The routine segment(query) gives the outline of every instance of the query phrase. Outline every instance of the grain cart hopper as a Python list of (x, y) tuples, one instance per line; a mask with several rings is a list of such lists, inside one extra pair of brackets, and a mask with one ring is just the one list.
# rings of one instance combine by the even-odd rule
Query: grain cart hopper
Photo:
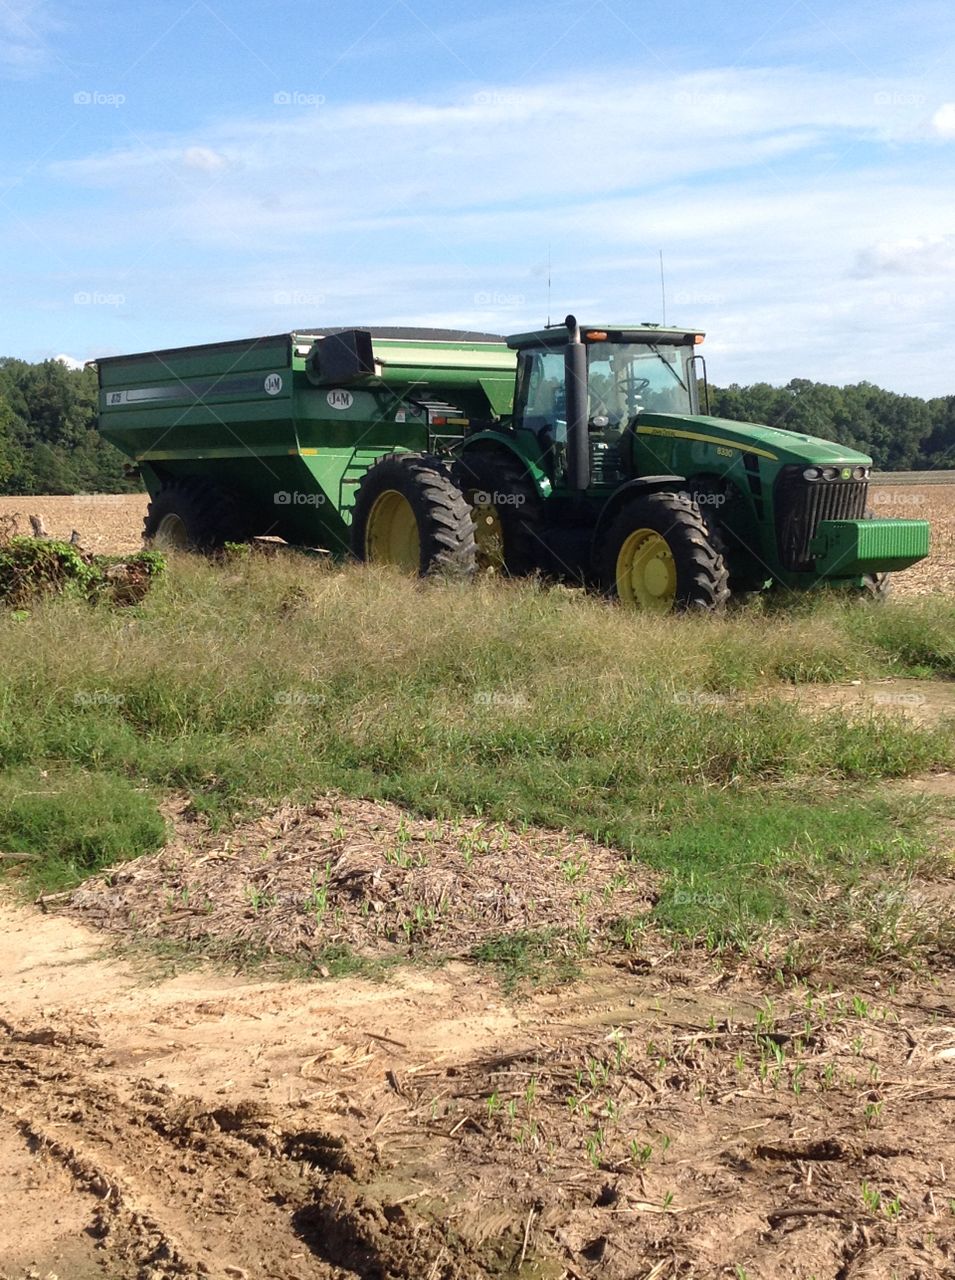
[(474, 548), (470, 510), (451, 480), (447, 457), (468, 423), (491, 425), (512, 406), (515, 354), (496, 336), (452, 330), (383, 329), (306, 331), (97, 360), (101, 434), (135, 461), (151, 498), (143, 533), (152, 544), (207, 550), (258, 535), (276, 535), (292, 542), (344, 553), (350, 547), (352, 519), (358, 502), (363, 546), (367, 540), (373, 558), (401, 563), (423, 572), (438, 568), (468, 572), (473, 568)]
[(572, 316), (562, 324), (507, 339), (519, 355), (513, 412), (503, 426), (467, 432), (456, 450), (455, 477), (474, 511), (478, 559), (514, 574), (540, 570), (595, 584), (633, 606), (663, 612), (676, 608), (719, 608), (733, 592), (742, 596), (771, 584), (798, 591), (825, 583), (883, 595), (888, 573), (914, 564), (928, 554), (929, 528), (925, 521), (870, 519), (865, 505), (872, 459), (839, 444), (778, 428), (715, 418), (700, 411), (706, 383), (698, 331), (647, 326), (580, 326)]

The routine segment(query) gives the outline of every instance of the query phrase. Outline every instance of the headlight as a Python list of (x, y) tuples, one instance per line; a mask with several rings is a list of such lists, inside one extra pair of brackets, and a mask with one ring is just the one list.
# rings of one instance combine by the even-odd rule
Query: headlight
[(864, 466), (857, 466), (853, 472), (853, 478), (860, 480), (868, 478), (868, 468)]
[(803, 477), (808, 480), (816, 480), (820, 478), (821, 474), (820, 470), (815, 467), (808, 467), (803, 472)]
[(823, 478), (827, 480), (834, 480), (839, 478), (840, 474), (839, 468), (833, 466), (829, 466), (822, 469)]

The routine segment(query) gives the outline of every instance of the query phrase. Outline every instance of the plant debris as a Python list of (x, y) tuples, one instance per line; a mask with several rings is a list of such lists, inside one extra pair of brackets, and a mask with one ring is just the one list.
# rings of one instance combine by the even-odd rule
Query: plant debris
[(227, 946), (237, 951), (300, 959), (336, 948), (377, 956), (412, 954), (420, 947), (448, 956), (463, 956), (495, 939), (544, 939), (553, 952), (586, 954), (640, 920), (648, 912), (655, 893), (654, 874), (614, 850), (566, 833), (516, 828), (475, 819), (450, 821), (412, 817), (395, 805), (332, 796), (307, 806), (285, 805), (222, 836), (179, 816), (172, 841), (160, 853), (121, 865), (84, 883), (70, 895), (68, 910), (98, 927), (135, 937)]

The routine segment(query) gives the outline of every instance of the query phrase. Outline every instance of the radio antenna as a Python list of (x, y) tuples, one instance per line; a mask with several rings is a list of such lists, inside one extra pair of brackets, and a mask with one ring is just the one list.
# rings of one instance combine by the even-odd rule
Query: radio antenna
[(662, 305), (662, 321), (664, 328), (666, 325), (666, 297), (663, 250), (659, 249), (660, 276)]
[(547, 327), (551, 326), (551, 245), (549, 242), (548, 247), (547, 280)]

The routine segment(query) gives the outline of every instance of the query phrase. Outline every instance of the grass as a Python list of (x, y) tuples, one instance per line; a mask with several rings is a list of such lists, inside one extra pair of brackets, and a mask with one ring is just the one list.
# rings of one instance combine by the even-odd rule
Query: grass
[(135, 964), (141, 973), (152, 982), (210, 963), (252, 974), (263, 980), (285, 981), (305, 979), (359, 977), (369, 981), (384, 981), (397, 963), (396, 959), (361, 955), (342, 944), (333, 944), (316, 951), (306, 959), (277, 956), (267, 948), (233, 943), (189, 941), (176, 938), (138, 939), (134, 942), (116, 947), (116, 952)]
[[(668, 873), (657, 916), (667, 926), (719, 939), (799, 912), (799, 868), (823, 866), (835, 881), (853, 883), (871, 867), (908, 866), (923, 848), (925, 809), (872, 792), (871, 783), (955, 764), (951, 727), (920, 728), (894, 712), (857, 718), (805, 710), (782, 696), (781, 685), (909, 675), (949, 677), (955, 673), (955, 604), (939, 597), (875, 608), (819, 594), (787, 610), (758, 608), (724, 618), (640, 619), (573, 591), (528, 583), (461, 586), (421, 583), (358, 567), (336, 569), (293, 555), (266, 559), (252, 554), (218, 564), (178, 559), (138, 607), (120, 610), (69, 599), (44, 599), (27, 613), (0, 615), (0, 766), (4, 771), (0, 847), (43, 852), (26, 874), (57, 887), (117, 858), (135, 855), (161, 839), (155, 804), (167, 788), (188, 792), (196, 808), (223, 825), (272, 801), (307, 798), (329, 788), (398, 801), (425, 813), (450, 817), (463, 812), (575, 830), (603, 839)], [(30, 796), (41, 770), (74, 783), (48, 800)]]
[(160, 848), (166, 837), (166, 827), (151, 797), (134, 788), (126, 778), (110, 773), (86, 773), (74, 767), (40, 771), (20, 767), (0, 775), (0, 850), (13, 855), (25, 855), (13, 859), (27, 890), (60, 890), (69, 888), (99, 869)]
[(581, 958), (585, 949), (576, 941), (552, 928), (534, 931), (524, 930), (489, 938), (474, 947), (469, 958), (496, 969), (504, 992), (511, 993), (523, 984), (536, 985), (571, 982), (581, 975)]

